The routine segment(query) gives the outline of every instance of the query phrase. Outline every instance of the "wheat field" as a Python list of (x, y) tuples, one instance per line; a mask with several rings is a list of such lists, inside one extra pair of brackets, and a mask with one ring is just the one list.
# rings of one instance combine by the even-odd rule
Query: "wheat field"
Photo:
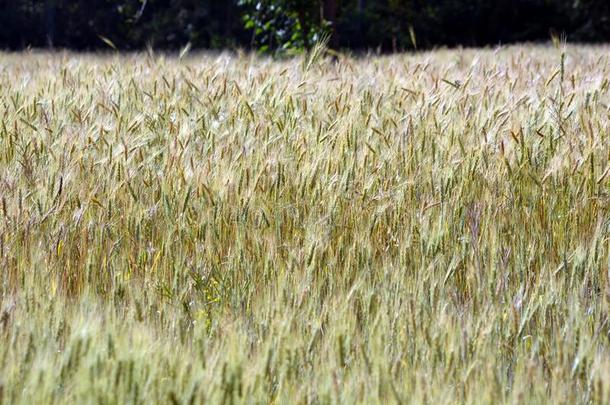
[(610, 399), (609, 249), (610, 225), (610, 47), (557, 44), (435, 51), (387, 56), (327, 56), (321, 46), (302, 57), (277, 61), (247, 54), (143, 54), (1, 53), (0, 59), (0, 403), (135, 403), (242, 403), (311, 404), (342, 403), (607, 403)]

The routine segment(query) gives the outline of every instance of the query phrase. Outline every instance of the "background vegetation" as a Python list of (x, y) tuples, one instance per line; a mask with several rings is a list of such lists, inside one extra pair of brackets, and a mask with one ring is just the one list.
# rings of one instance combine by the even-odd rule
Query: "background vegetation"
[(243, 48), (254, 47), (267, 51), (299, 50), (310, 46), (324, 34), (331, 34), (330, 45), (335, 48), (397, 50), (424, 48), (440, 45), (457, 45), (474, 46), (521, 41), (547, 41), (551, 32), (566, 35), (570, 41), (610, 41), (610, 3), (605, 0), (295, 0), (56, 0), (1, 0), (0, 5), (0, 47), (12, 49), (53, 46), (62, 48), (85, 49), (108, 48), (108, 42), (99, 38), (104, 36), (119, 49), (142, 49), (148, 45), (156, 48), (177, 49), (189, 43), (195, 48)]

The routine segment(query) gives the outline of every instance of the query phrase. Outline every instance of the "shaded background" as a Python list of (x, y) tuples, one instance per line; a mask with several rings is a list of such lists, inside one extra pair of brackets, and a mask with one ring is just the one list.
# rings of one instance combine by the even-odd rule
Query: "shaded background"
[(178, 49), (190, 43), (193, 48), (216, 49), (254, 48), (269, 53), (294, 52), (308, 47), (323, 36), (329, 35), (331, 47), (358, 50), (400, 51), (417, 48), (422, 49), (438, 46), (478, 46), (527, 41), (548, 41), (552, 35), (565, 37), (568, 41), (585, 42), (610, 42), (610, 0), (305, 0), (0, 0), (0, 49), (16, 50), (31, 47), (37, 48), (48, 47), (82, 50), (109, 49), (134, 50), (149, 47), (156, 49)]

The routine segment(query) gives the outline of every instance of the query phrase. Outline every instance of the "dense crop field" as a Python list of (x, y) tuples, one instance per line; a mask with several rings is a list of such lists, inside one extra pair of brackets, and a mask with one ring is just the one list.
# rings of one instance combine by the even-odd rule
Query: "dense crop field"
[(610, 47), (518, 46), (500, 49), (439, 51), (409, 55), (327, 59), (319, 49), (300, 59), (277, 61), (242, 55), (152, 55), (0, 54), (0, 403), (389, 403), (606, 402), (610, 397), (610, 286), (608, 262), (610, 227)]

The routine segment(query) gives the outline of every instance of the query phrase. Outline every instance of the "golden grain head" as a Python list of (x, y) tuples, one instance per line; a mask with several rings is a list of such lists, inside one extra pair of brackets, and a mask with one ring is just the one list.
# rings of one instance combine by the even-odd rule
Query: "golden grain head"
[(473, 403), (603, 403), (610, 395), (609, 305), (610, 159), (610, 49), (606, 46), (560, 46), (435, 51), (378, 57), (328, 57), (320, 46), (301, 59), (275, 60), (247, 56), (198, 54), (184, 50), (177, 56), (136, 54), (107, 56), (65, 53), (0, 53), (0, 269), (0, 403), (386, 403), (390, 402)]

